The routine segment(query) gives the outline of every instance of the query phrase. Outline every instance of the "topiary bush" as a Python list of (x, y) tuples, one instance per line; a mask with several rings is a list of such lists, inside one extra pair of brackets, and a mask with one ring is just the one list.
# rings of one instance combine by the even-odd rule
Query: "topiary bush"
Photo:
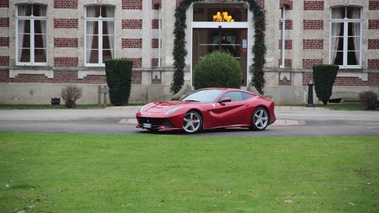
[(376, 105), (378, 100), (378, 96), (375, 92), (371, 91), (366, 91), (359, 94), (359, 97), (362, 103), (366, 108), (366, 110), (374, 110), (376, 109)]
[(313, 68), (313, 78), (315, 86), (315, 91), (318, 98), (318, 99), (322, 101), (324, 105), (326, 105), (330, 98), (332, 94), (332, 88), (336, 78), (339, 67), (338, 65), (320, 64), (322, 65), (314, 65)]
[(114, 59), (105, 61), (105, 67), (107, 84), (109, 88), (109, 95), (111, 104), (117, 106), (121, 106), (127, 104), (130, 96), (132, 72), (133, 62), (128, 60), (122, 59)]
[(193, 85), (195, 89), (203, 88), (208, 87), (221, 87), (236, 88), (240, 88), (242, 79), (242, 74), (240, 66), (237, 60), (235, 60), (230, 54), (223, 52), (215, 51), (205, 56), (201, 61), (199, 61), (194, 69), (193, 78)]
[(65, 103), (65, 106), (68, 108), (75, 108), (76, 106), (76, 100), (80, 98), (81, 98), (82, 94), (82, 88), (76, 87), (78, 86), (70, 85), (62, 89), (61, 94), (61, 96)]

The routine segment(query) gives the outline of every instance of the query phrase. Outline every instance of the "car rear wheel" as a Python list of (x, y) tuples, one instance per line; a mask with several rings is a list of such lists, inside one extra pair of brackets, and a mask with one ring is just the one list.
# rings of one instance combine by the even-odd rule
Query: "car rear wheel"
[(261, 107), (258, 107), (258, 108), (254, 110), (253, 115), (252, 113), (251, 124), (250, 129), (253, 130), (260, 131), (264, 130), (268, 126), (269, 120), (269, 116), (268, 112), (265, 108)]
[(195, 133), (201, 130), (202, 126), (202, 118), (200, 114), (198, 112), (194, 111), (190, 111), (185, 114), (183, 121), (183, 130), (187, 133)]

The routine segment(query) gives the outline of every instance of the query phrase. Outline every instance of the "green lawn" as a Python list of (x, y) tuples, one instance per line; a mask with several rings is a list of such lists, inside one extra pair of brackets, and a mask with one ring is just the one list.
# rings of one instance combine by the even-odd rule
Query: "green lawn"
[(379, 212), (379, 136), (335, 137), (210, 137), (143, 134), (135, 135), (105, 135), (46, 133), (0, 132), (0, 212), (16, 212), (24, 209), (28, 212), (282, 212)]

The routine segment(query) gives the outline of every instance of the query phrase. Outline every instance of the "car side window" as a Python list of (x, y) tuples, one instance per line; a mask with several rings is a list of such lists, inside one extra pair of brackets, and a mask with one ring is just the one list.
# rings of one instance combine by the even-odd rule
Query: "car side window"
[(242, 92), (242, 94), (241, 92), (243, 100), (246, 100), (252, 97), (253, 97), (253, 95), (249, 93)]
[(244, 100), (242, 96), (241, 92), (229, 92), (224, 95), (223, 96), (221, 99), (221, 100), (227, 97), (231, 98), (231, 101), (234, 102), (240, 101)]

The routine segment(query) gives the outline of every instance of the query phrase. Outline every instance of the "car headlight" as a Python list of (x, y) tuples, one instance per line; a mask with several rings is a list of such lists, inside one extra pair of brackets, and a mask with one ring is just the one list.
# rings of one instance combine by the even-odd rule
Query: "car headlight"
[(166, 112), (165, 111), (165, 115), (170, 115), (174, 113), (178, 110), (182, 108), (184, 106), (181, 106), (174, 108)]

